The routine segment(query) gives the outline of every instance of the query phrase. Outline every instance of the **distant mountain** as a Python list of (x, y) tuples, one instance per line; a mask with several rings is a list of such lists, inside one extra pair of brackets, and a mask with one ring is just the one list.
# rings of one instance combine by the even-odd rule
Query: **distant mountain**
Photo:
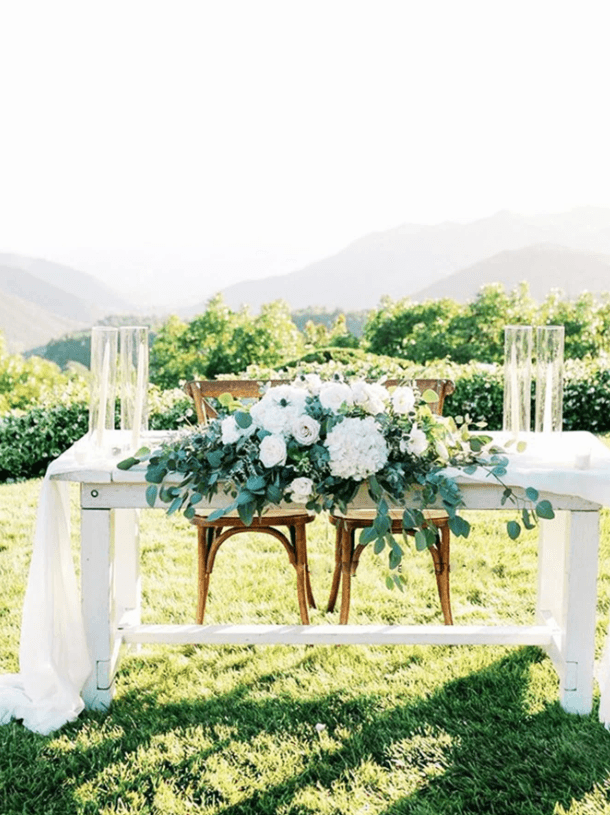
[(87, 274), (57, 263), (11, 254), (0, 254), (0, 328), (11, 351), (21, 352), (43, 345), (65, 333), (89, 327), (109, 314), (135, 311), (133, 304), (117, 295), (102, 282)]
[(52, 338), (61, 336), (66, 333), (85, 328), (86, 324), (53, 314), (35, 304), (16, 296), (5, 293), (0, 293), (0, 328), (5, 338), (9, 353), (21, 353), (31, 348), (44, 345)]
[[(490, 217), (465, 224), (448, 222), (432, 226), (405, 225), (392, 230), (371, 234), (351, 244), (336, 255), (316, 262), (288, 274), (235, 284), (222, 290), (225, 301), (234, 308), (246, 303), (256, 309), (266, 302), (280, 298), (285, 299), (293, 309), (320, 306), (330, 309), (357, 310), (375, 308), (382, 296), (387, 295), (395, 299), (411, 295), (465, 268), (504, 252), (542, 244), (553, 244), (592, 253), (610, 252), (610, 209), (585, 207), (554, 215), (523, 216), (504, 211)], [(204, 302), (192, 312), (205, 310)]]
[(595, 293), (610, 292), (610, 255), (597, 254), (549, 244), (542, 244), (499, 253), (485, 260), (450, 275), (414, 293), (412, 299), (419, 302), (430, 299), (450, 298), (460, 302), (474, 299), (482, 286), (490, 282), (502, 283), (507, 291), (513, 290), (521, 281), (528, 281), (531, 295), (537, 300), (543, 300), (551, 289), (560, 289), (570, 298), (574, 298), (584, 291)]
[[(72, 319), (94, 320), (110, 314), (137, 310), (133, 303), (121, 297), (105, 284), (95, 277), (67, 266), (45, 260), (17, 255), (0, 253), (0, 268), (23, 272), (21, 290), (8, 292), (35, 302), (53, 313), (60, 313)], [(26, 274), (50, 287), (37, 294), (31, 280)], [(60, 304), (56, 294), (58, 289), (69, 297), (64, 303)], [(6, 290), (0, 277), (0, 291)]]

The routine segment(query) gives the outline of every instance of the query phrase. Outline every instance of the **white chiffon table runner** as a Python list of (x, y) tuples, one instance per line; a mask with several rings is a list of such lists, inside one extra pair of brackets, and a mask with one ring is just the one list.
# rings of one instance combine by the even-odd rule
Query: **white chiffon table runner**
[(37, 733), (48, 734), (77, 717), (84, 707), (80, 692), (91, 670), (80, 606), (80, 598), (71, 551), (70, 528), (69, 483), (52, 477), (74, 470), (77, 466), (72, 448), (49, 466), (41, 487), (30, 567), (23, 608), (19, 658), (20, 673), (0, 676), (0, 723), (5, 724), (13, 718), (22, 720), (25, 727)]
[[(0, 724), (5, 724), (14, 718), (22, 720), (25, 727), (37, 733), (48, 734), (78, 717), (84, 706), (80, 693), (91, 671), (91, 663), (87, 648), (78, 587), (71, 551), (70, 530), (69, 483), (60, 476), (92, 467), (77, 463), (74, 446), (48, 467), (41, 489), (30, 570), (24, 602), (19, 657), (20, 673), (0, 676)], [(549, 436), (531, 434), (525, 453), (511, 454), (506, 482), (515, 486), (534, 487), (540, 491), (573, 496), (610, 508), (610, 450), (592, 435), (584, 432)], [(610, 729), (610, 630), (597, 673), (601, 696), (599, 719)], [(466, 477), (459, 471), (448, 471), (462, 480), (488, 481), (489, 477), (482, 471)], [(588, 469), (579, 469), (575, 466), (584, 451), (588, 454)], [(112, 474), (113, 464), (106, 461), (105, 468)], [(501, 441), (506, 435), (494, 434)]]

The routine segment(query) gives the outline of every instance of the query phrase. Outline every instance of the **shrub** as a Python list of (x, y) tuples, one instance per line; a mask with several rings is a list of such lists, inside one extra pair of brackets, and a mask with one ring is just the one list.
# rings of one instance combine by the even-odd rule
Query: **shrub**
[[(72, 402), (53, 405), (39, 405), (26, 412), (12, 411), (0, 419), (0, 481), (15, 480), (43, 476), (49, 463), (63, 452), (88, 431), (88, 404), (81, 399)], [(193, 413), (189, 399), (179, 390), (161, 392), (153, 386), (150, 391), (150, 428), (156, 430), (173, 430), (193, 420)]]
[(0, 420), (0, 481), (42, 476), (50, 462), (58, 456), (88, 430), (88, 409), (86, 403), (76, 402), (70, 405), (59, 405), (52, 407), (36, 407), (20, 415), (15, 412), (9, 413)]

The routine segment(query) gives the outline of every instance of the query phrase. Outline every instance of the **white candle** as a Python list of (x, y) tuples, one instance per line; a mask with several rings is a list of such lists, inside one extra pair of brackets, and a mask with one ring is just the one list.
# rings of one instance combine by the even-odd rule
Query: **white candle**
[(135, 399), (132, 430), (132, 447), (135, 452), (139, 446), (140, 432), (143, 414), (143, 403), (145, 383), (144, 381), (145, 369), (145, 347), (144, 342), (140, 342), (138, 350), (137, 377)]
[(102, 367), (100, 387), (100, 397), (97, 430), (97, 444), (98, 448), (102, 448), (106, 419), (108, 398), (109, 382), (110, 358), (110, 346), (107, 342), (105, 345)]
[(544, 410), (542, 428), (543, 432), (547, 433), (552, 431), (552, 405), (553, 373), (553, 369), (552, 365), (547, 365), (547, 371), (545, 393)]
[(511, 350), (511, 417), (512, 431), (516, 436), (519, 432), (520, 427), (519, 416), (519, 392), (517, 370), (517, 363), (516, 348), (514, 343)]

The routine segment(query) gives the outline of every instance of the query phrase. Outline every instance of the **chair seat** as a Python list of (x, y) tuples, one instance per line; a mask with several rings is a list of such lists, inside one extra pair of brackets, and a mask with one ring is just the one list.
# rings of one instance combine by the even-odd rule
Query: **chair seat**
[[(348, 624), (351, 596), (351, 579), (356, 573), (361, 555), (367, 544), (355, 544), (355, 530), (371, 527), (376, 514), (374, 510), (353, 510), (347, 515), (330, 514), (330, 521), (336, 528), (335, 555), (335, 567), (327, 609), (330, 613), (334, 610), (340, 584), (342, 585), (342, 594), (340, 616), (340, 624)], [(424, 512), (425, 519), (437, 528), (437, 542), (429, 550), (433, 560), (438, 593), (445, 625), (452, 625), (453, 621), (451, 608), (449, 576), (450, 568), (450, 544), (449, 515), (442, 510), (428, 510)], [(415, 530), (403, 529), (402, 522), (402, 510), (393, 510), (389, 513), (391, 520), (391, 533), (396, 534), (415, 534)]]
[[(196, 514), (190, 522), (197, 527), (198, 539), (198, 597), (197, 624), (203, 624), (210, 580), (218, 550), (225, 541), (237, 534), (251, 532), (267, 534), (279, 540), (286, 550), (290, 563), (296, 569), (297, 583), (297, 595), (301, 620), (304, 625), (309, 625), (308, 607), (316, 608), (310, 581), (307, 554), (305, 526), (313, 521), (316, 517), (302, 510), (270, 510), (261, 517), (255, 516), (249, 526), (244, 523), (236, 512), (229, 513), (213, 520), (208, 520), (208, 514)], [(285, 528), (289, 534), (284, 533), (280, 528)]]

